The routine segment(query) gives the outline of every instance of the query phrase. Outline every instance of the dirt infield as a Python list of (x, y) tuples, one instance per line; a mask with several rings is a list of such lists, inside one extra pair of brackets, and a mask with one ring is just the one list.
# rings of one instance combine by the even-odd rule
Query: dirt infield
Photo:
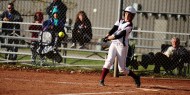
[(139, 95), (188, 95), (190, 92), (190, 80), (186, 80), (166, 79), (162, 79), (148, 78), (142, 77), (142, 84), (141, 88), (136, 88), (133, 81), (130, 77), (124, 76), (117, 78), (115, 78), (111, 76), (106, 77), (105, 87), (101, 87), (98, 85), (98, 81), (100, 76), (100, 74), (87, 74), (73, 73), (69, 73), (61, 72), (63, 73), (44, 72), (24, 71), (20, 71), (0, 70), (0, 95), (54, 95), (106, 95)]

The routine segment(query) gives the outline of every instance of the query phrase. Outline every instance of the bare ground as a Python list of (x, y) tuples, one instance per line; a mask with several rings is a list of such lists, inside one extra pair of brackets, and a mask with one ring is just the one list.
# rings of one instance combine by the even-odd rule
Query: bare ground
[(102, 87), (98, 85), (98, 81), (100, 77), (100, 73), (87, 73), (83, 74), (75, 72), (74, 73), (62, 72), (39, 72), (31, 70), (14, 70), (0, 69), (0, 95), (92, 95), (110, 95), (108, 94), (115, 95), (168, 95), (188, 95), (190, 92), (190, 80), (165, 79), (152, 78), (148, 77), (142, 77), (141, 79), (142, 83), (141, 88), (136, 88), (134, 84), (134, 82), (131, 77), (126, 76), (118, 77), (120, 78), (115, 78), (110, 75), (109, 74), (106, 78), (106, 83), (105, 81), (106, 86)]

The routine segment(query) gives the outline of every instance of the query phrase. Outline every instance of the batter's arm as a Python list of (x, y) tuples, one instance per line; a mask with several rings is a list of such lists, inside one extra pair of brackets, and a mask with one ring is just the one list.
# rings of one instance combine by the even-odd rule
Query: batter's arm
[(118, 30), (118, 26), (114, 25), (111, 30), (110, 30), (108, 34), (111, 35), (116, 31)]
[(127, 34), (125, 33), (130, 33), (132, 29), (132, 27), (128, 27), (128, 26), (118, 34), (115, 34), (107, 37), (109, 38), (106, 39), (110, 40), (119, 39), (125, 36)]
[(126, 30), (121, 31), (118, 35), (114, 35), (115, 39), (119, 39), (126, 35)]
[(109, 38), (106, 39), (110, 40), (119, 39), (122, 37), (126, 35), (126, 31), (124, 30), (122, 31), (117, 35), (112, 35), (107, 37)]

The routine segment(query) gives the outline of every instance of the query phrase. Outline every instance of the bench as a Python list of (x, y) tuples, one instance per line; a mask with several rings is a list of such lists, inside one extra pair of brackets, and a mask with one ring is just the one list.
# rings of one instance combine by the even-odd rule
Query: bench
[[(101, 61), (105, 61), (106, 57), (107, 56), (103, 56), (99, 54), (102, 53), (107, 54), (108, 51), (93, 50), (83, 49), (79, 49), (65, 48), (62, 47), (58, 49), (63, 50), (63, 52), (62, 56), (64, 59), (64, 63), (66, 63), (66, 59), (68, 58), (77, 59), (79, 60), (75, 62), (77, 62), (81, 60), (92, 60)], [(67, 51), (73, 51), (82, 52), (86, 52), (90, 53), (84, 56), (79, 56), (81, 55), (75, 56), (72, 55), (71, 57), (71, 55), (69, 56)], [(95, 56), (97, 57), (92, 57)]]

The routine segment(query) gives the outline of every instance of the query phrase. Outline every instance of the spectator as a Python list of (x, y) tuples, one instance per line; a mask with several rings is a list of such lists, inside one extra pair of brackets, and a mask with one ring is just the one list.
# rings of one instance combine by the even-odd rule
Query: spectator
[[(32, 23), (39, 23), (37, 24), (42, 23), (43, 19), (43, 13), (41, 12), (36, 12), (34, 16), (34, 22)], [(29, 28), (29, 30), (42, 30), (42, 26), (40, 25), (30, 25)], [(38, 33), (36, 32), (32, 32), (32, 38), (37, 38), (38, 37)]]
[[(34, 22), (32, 23), (42, 23), (43, 19), (43, 13), (41, 12), (36, 12), (34, 16)], [(32, 41), (32, 47), (31, 48), (32, 54), (31, 59), (32, 57), (32, 61), (33, 63), (35, 58), (36, 54), (35, 56), (36, 52), (35, 54), (37, 48), (36, 44), (37, 46), (36, 41)], [(29, 28), (29, 30), (37, 30), (42, 31), (42, 26), (40, 25), (30, 25)], [(38, 38), (38, 32), (32, 32), (32, 38)]]
[(72, 44), (71, 48), (76, 48), (76, 43), (78, 40), (80, 47), (79, 45), (79, 49), (81, 49), (85, 48), (85, 45), (84, 44), (89, 42), (92, 38), (92, 28), (91, 23), (86, 14), (84, 11), (79, 11), (76, 16), (76, 18), (73, 31), (72, 32), (72, 40), (73, 44)]
[[(7, 7), (7, 10), (6, 10), (2, 13), (1, 18), (2, 21), (13, 22), (22, 22), (23, 19), (22, 18), (19, 12), (15, 10), (14, 5), (13, 3), (9, 3)], [(13, 31), (14, 30), (3, 30), (6, 29), (20, 29), (20, 25), (19, 24), (3, 23), (2, 26), (2, 28), (5, 28), (2, 30), (2, 34), (3, 33), (6, 35), (12, 36), (16, 35), (18, 36), (20, 35), (20, 31), (16, 30), (14, 34)], [(19, 43), (19, 40), (17, 39), (9, 39), (8, 42), (10, 44), (14, 44), (12, 43), (17, 44)], [(17, 52), (18, 51), (18, 47), (6, 47), (7, 49), (7, 51), (12, 50), (13, 52)], [(17, 55), (15, 54), (11, 54), (8, 59), (15, 60), (17, 59)], [(6, 60), (7, 59), (7, 55), (5, 55)]]
[(172, 70), (176, 68), (177, 66), (180, 70), (179, 71), (180, 74), (183, 67), (183, 64), (186, 60), (187, 55), (187, 51), (184, 47), (180, 46), (180, 39), (176, 37), (173, 37), (171, 41), (171, 43), (172, 45), (167, 48), (166, 49), (165, 51), (156, 53), (154, 57), (154, 61), (155, 65), (154, 72), (156, 73), (160, 73), (160, 67), (163, 66), (163, 67), (166, 71), (167, 72)]
[(67, 6), (60, 0), (52, 0), (54, 1), (50, 4), (51, 5), (47, 7), (46, 12), (49, 16), (51, 18), (52, 18), (52, 14), (53, 10), (55, 7), (59, 9), (57, 10), (61, 11), (59, 13), (62, 15), (59, 15), (59, 17), (62, 21), (63, 19), (64, 24), (66, 22), (66, 18)]
[[(56, 37), (60, 38), (58, 40), (58, 44), (55, 40), (55, 45), (61, 46), (61, 41), (66, 39), (68, 37), (64, 30), (64, 26), (65, 24), (63, 20), (59, 18), (61, 17), (59, 16), (60, 12), (59, 12), (58, 8), (55, 7), (52, 12), (53, 17), (47, 20), (43, 23), (43, 30), (52, 31), (55, 33)], [(64, 31), (65, 36), (62, 38), (58, 37), (58, 33), (62, 31), (63, 33)]]

